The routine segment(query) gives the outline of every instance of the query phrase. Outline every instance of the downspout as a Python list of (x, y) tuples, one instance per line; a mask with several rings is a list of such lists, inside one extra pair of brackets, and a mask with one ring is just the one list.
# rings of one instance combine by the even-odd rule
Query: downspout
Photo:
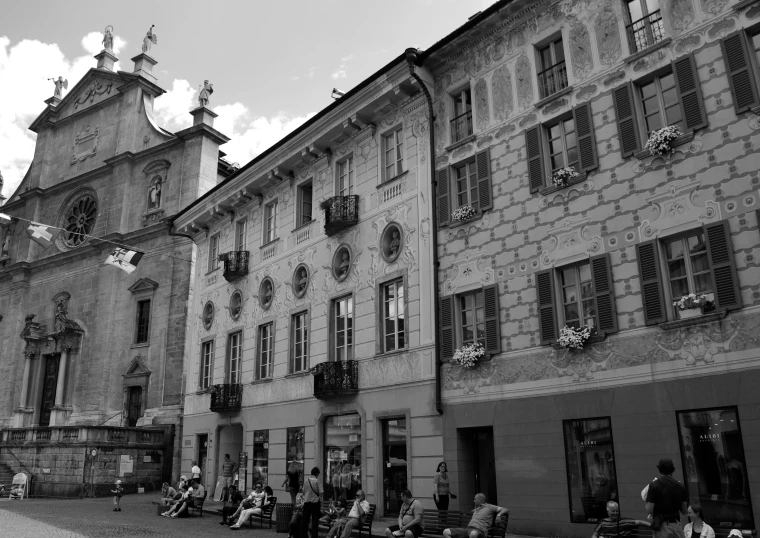
[(415, 48), (406, 48), (405, 57), (410, 69), (410, 75), (419, 85), (427, 101), (429, 122), (428, 128), (429, 132), (429, 147), (430, 171), (432, 216), (431, 229), (432, 244), (433, 280), (434, 291), (433, 296), (434, 305), (433, 312), (433, 322), (435, 342), (434, 370), (435, 376), (435, 409), (441, 415), (443, 414), (440, 371), (441, 359), (440, 339), (438, 334), (439, 324), (439, 282), (438, 241), (437, 230), (438, 220), (437, 207), (438, 203), (435, 157), (434, 113), (432, 96), (423, 80), (416, 74), (415, 69), (420, 63), (421, 59), (419, 51)]

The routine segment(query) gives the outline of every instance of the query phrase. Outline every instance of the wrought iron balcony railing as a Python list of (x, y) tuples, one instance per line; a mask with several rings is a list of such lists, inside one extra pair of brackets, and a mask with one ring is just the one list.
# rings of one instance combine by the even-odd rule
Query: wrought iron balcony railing
[(331, 236), (358, 223), (359, 217), (358, 213), (359, 207), (359, 195), (349, 195), (347, 196), (337, 196), (327, 199), (322, 202), (321, 207), (325, 212), (325, 231), (326, 235)]
[(325, 362), (319, 364), (312, 369), (314, 376), (314, 396), (318, 399), (325, 399), (358, 393), (358, 364), (356, 360), (347, 360), (345, 361)]
[(473, 134), (473, 128), (472, 111), (470, 110), (451, 120), (450, 124), (451, 126), (451, 138), (452, 144), (460, 141)]
[(626, 26), (626, 32), (628, 37), (631, 53), (637, 53), (663, 40), (664, 36), (664, 29), (661, 12), (658, 10)]
[(248, 274), (248, 269), (249, 251), (232, 251), (220, 255), (219, 258), (224, 264), (223, 276), (227, 281), (231, 282), (239, 278)]
[(538, 83), (541, 94), (541, 99), (546, 98), (568, 87), (568, 80), (565, 60), (563, 60), (546, 69), (538, 74)]
[(214, 412), (235, 411), (241, 409), (243, 388), (241, 384), (217, 384), (212, 387), (211, 394), (210, 410)]

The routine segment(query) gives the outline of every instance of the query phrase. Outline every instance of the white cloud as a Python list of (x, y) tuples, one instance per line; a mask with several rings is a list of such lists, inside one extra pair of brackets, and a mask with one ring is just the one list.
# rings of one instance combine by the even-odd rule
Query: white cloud
[(336, 71), (331, 74), (332, 78), (336, 80), (347, 77), (346, 66), (347, 68), (347, 63), (354, 59), (354, 55), (352, 53), (351, 55), (341, 58), (341, 61), (339, 67)]
[(333, 79), (347, 78), (346, 77), (347, 75), (345, 70), (339, 70), (331, 74)]
[(313, 66), (311, 67), (310, 67), (307, 73), (308, 78), (313, 79), (316, 75), (316, 71), (321, 67), (319, 66)]
[(188, 112), (197, 106), (195, 102), (196, 89), (192, 88), (187, 80), (179, 79), (175, 79), (170, 90), (155, 99), (154, 104), (154, 113), (157, 121), (160, 126), (170, 131), (177, 131), (189, 127), (192, 123), (192, 117)]

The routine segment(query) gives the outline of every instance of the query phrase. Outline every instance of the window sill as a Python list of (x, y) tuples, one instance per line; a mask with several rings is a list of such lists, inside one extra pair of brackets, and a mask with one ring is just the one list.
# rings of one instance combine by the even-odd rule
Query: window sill
[(719, 311), (699, 316), (692, 318), (682, 319), (660, 323), (659, 327), (664, 330), (670, 330), (683, 328), (721, 320), (727, 316), (728, 312), (726, 311)]
[(219, 266), (209, 271), (204, 275), (207, 276), (219, 270), (221, 266)]
[(733, 6), (733, 10), (737, 12), (756, 3), (760, 0), (745, 0), (741, 2), (740, 2)]
[(624, 59), (624, 63), (628, 64), (632, 63), (641, 58), (655, 51), (667, 46), (672, 42), (672, 38), (668, 37), (643, 50), (630, 55)]
[[(684, 134), (673, 141), (672, 146), (674, 148), (687, 144), (693, 141), (695, 135), (693, 131), (688, 133)], [(639, 160), (643, 160), (649, 157), (656, 157), (651, 154), (649, 150), (645, 149), (634, 154), (634, 157)]]
[(410, 352), (408, 348), (402, 348), (397, 350), (385, 352), (380, 351), (376, 351), (374, 358), (386, 358)]
[(274, 382), (272, 377), (269, 377), (267, 378), (255, 380), (251, 382), (252, 385), (268, 383)]
[(260, 250), (268, 247), (271, 246), (279, 241), (280, 237), (276, 238), (271, 241), (260, 246)]
[(144, 343), (139, 343), (131, 344), (130, 347), (131, 349), (149, 347), (150, 345), (149, 341)]
[[(295, 228), (290, 232), (292, 233), (296, 233), (307, 227), (308, 227), (313, 224), (315, 219), (313, 219)], [(263, 248), (270, 245), (278, 240), (279, 238), (271, 242), (259, 248)]]
[(546, 97), (535, 103), (534, 107), (537, 109), (541, 108), (545, 105), (559, 98), (572, 92), (574, 87), (571, 85)]
[[(608, 334), (604, 333), (600, 335), (599, 334), (591, 336), (586, 343), (585, 347), (598, 343), (605, 341)], [(562, 346), (558, 343), (552, 343), (551, 345), (554, 350), (560, 351), (566, 349), (572, 351), (582, 351), (583, 347), (581, 350), (577, 350), (573, 348), (566, 348)]]
[(408, 174), (408, 171), (404, 171), (390, 179), (387, 180), (381, 183), (376, 187), (378, 190), (384, 188), (388, 185), (394, 182)]
[(211, 393), (211, 389), (209, 388), (205, 389), (198, 389), (195, 393), (196, 395), (200, 395), (207, 394)]
[(567, 188), (573, 185), (579, 184), (584, 182), (587, 178), (587, 173), (583, 172), (585, 173), (580, 174), (578, 178), (574, 180), (570, 181), (564, 186), (556, 186), (546, 187), (538, 191), (542, 196), (546, 196), (553, 193)]
[(310, 369), (306, 369), (301, 371), (289, 373), (284, 376), (286, 378), (290, 378), (303, 377), (311, 375)]
[(444, 147), (444, 151), (449, 152), (455, 149), (475, 140), (477, 135), (473, 134), (458, 141), (453, 143), (445, 148)]
[[(750, 111), (755, 114), (760, 114), (760, 106), (758, 106), (751, 108)], [(756, 1), (760, 1), (760, 0), (756, 0)]]

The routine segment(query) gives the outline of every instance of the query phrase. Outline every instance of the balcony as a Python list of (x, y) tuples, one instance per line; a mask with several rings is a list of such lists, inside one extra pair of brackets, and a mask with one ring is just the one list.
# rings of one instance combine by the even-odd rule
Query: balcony
[(211, 393), (210, 411), (215, 412), (237, 411), (241, 409), (243, 388), (241, 384), (218, 384), (213, 386)]
[(229, 282), (236, 280), (239, 278), (248, 274), (248, 269), (249, 251), (232, 251), (220, 255), (218, 259), (224, 263), (223, 277)]
[(450, 124), (451, 128), (451, 143), (454, 144), (472, 135), (473, 133), (473, 128), (472, 111), (470, 110), (451, 120)]
[(355, 225), (358, 223), (359, 195), (350, 195), (348, 196), (337, 196), (324, 200), (320, 206), (325, 212), (325, 232), (327, 236), (331, 236)]
[(563, 60), (544, 70), (538, 73), (538, 84), (541, 95), (541, 99), (544, 99), (563, 90), (568, 87), (568, 81), (566, 65), (565, 61)]
[(626, 32), (628, 37), (631, 54), (640, 52), (650, 47), (663, 40), (664, 36), (664, 30), (662, 18), (660, 10), (658, 10), (626, 26)]
[(349, 360), (345, 361), (325, 362), (319, 364), (311, 370), (314, 375), (314, 397), (318, 399), (327, 399), (354, 394), (358, 392), (358, 364), (356, 360)]

